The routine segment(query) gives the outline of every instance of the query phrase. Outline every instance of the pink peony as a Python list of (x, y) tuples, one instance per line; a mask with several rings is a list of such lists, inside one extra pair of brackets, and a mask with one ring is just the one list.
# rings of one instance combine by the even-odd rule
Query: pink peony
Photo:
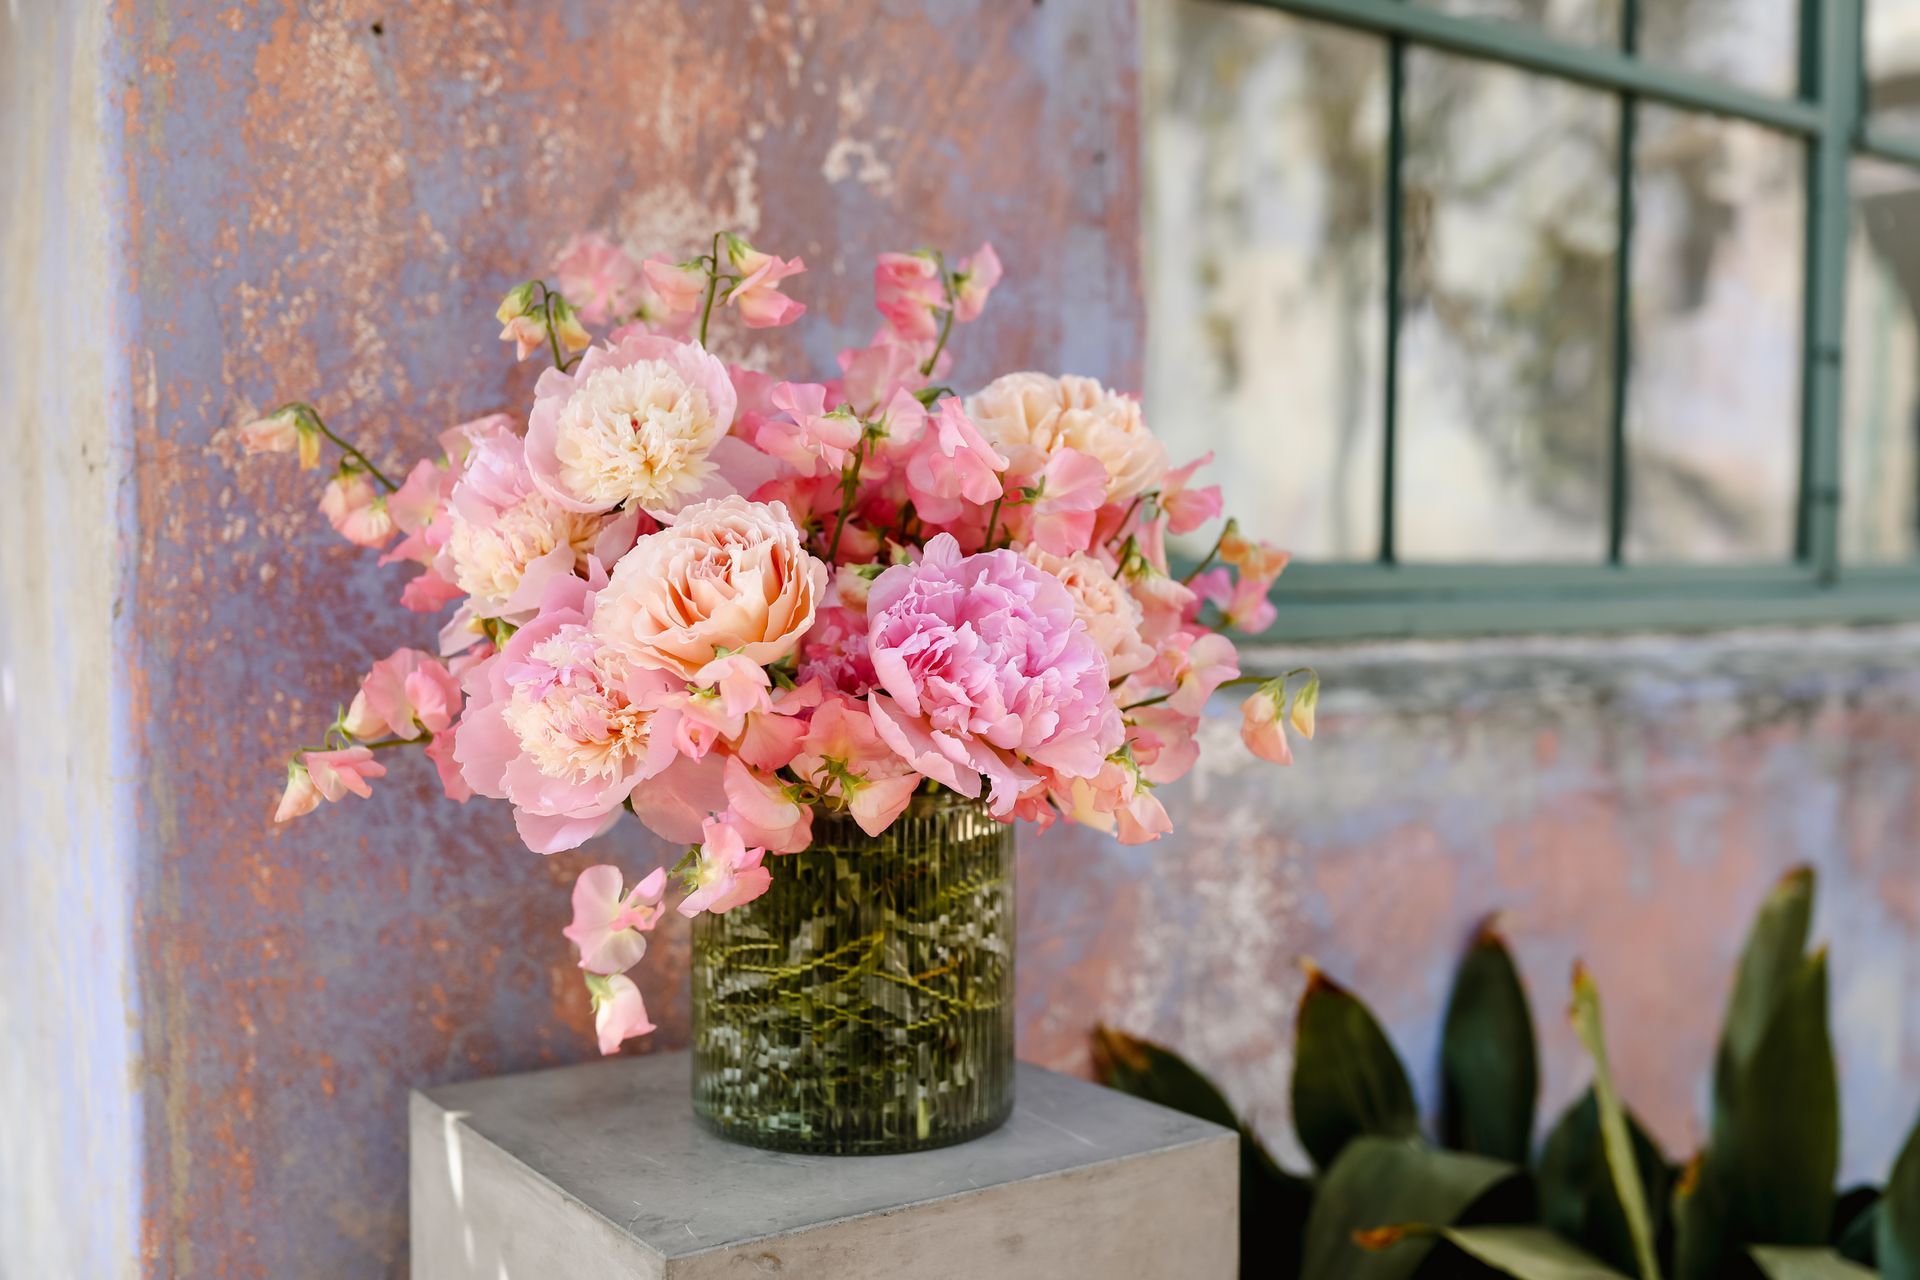
[(624, 973), (607, 976), (593, 974), (588, 976), (588, 986), (595, 1015), (595, 1024), (599, 1048), (603, 1055), (615, 1054), (624, 1040), (652, 1032), (656, 1027), (650, 1020), (637, 986)]
[(393, 535), (394, 522), (387, 508), (386, 498), (378, 492), (368, 474), (357, 468), (343, 466), (324, 489), (319, 508), (335, 530), (350, 542), (362, 547), (375, 548), (384, 545)]
[(738, 400), (724, 364), (698, 346), (651, 333), (628, 333), (616, 345), (591, 348), (571, 373), (549, 368), (539, 378), (524, 447), (534, 484), (558, 505), (575, 512), (599, 513), (630, 504), (652, 512), (670, 512), (726, 489), (722, 464), (750, 465), (738, 452), (754, 453), (744, 442), (728, 439)]
[(557, 256), (552, 267), (559, 291), (569, 300), (585, 323), (597, 326), (631, 313), (640, 301), (641, 267), (625, 250), (598, 233), (573, 235)]
[(1123, 740), (1123, 726), (1109, 689), (1106, 660), (1075, 614), (1072, 599), (1059, 581), (1008, 550), (963, 556), (953, 536), (941, 533), (928, 543), (921, 563), (891, 567), (873, 585), (868, 602), (870, 651), (881, 689), (868, 697), (875, 726), (888, 745), (923, 774), (968, 797), (980, 795), (983, 778), (990, 784), (990, 807), (997, 817), (1009, 815), (1021, 793), (1040, 780), (1029, 764), (1064, 777), (1092, 777)]
[(511, 801), (521, 838), (536, 852), (548, 853), (573, 848), (610, 827), (639, 783), (664, 771), (675, 759), (670, 722), (662, 727), (654, 707), (678, 682), (635, 665), (605, 646), (592, 630), (593, 594), (587, 582), (572, 577), (555, 584), (540, 612), (509, 639), (504, 649), (466, 675), (467, 710), (458, 730), (454, 755), (474, 793)]
[(677, 906), (681, 915), (691, 918), (704, 911), (720, 914), (751, 901), (765, 893), (771, 882), (771, 874), (761, 865), (766, 849), (747, 846), (740, 831), (724, 816), (703, 823), (702, 842), (693, 874), (694, 890)]
[(1107, 500), (1124, 503), (1157, 485), (1168, 467), (1164, 447), (1147, 430), (1137, 400), (1109, 390), (1091, 378), (1024, 372), (1004, 375), (967, 399), (965, 408), (986, 438), (1004, 453), (1027, 445), (1049, 455), (1063, 448), (1072, 448), (1096, 458), (1108, 472)]
[(890, 750), (879, 734), (864, 703), (836, 695), (824, 701), (814, 713), (798, 754), (791, 760), (792, 771), (826, 797), (840, 799), (863, 831), (876, 836), (887, 828), (909, 804), (922, 777)]
[(647, 946), (645, 933), (652, 930), (661, 915), (666, 882), (666, 869), (658, 868), (624, 893), (620, 869), (609, 865), (595, 865), (579, 873), (572, 895), (573, 920), (562, 933), (581, 950), (580, 967), (594, 974), (608, 975), (626, 972), (643, 957)]
[(597, 605), (595, 629), (610, 647), (637, 665), (691, 679), (717, 657), (740, 654), (758, 665), (769, 665), (794, 652), (810, 626), (827, 583), (827, 568), (806, 550), (801, 535), (781, 503), (763, 504), (732, 496), (687, 507), (668, 527), (640, 539), (618, 564)]

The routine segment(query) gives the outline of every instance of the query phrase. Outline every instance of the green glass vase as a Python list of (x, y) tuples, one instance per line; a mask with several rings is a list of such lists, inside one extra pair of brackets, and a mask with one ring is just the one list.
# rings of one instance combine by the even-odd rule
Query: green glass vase
[(773, 884), (759, 899), (720, 915), (701, 914), (693, 923), (693, 1108), (702, 1121), (726, 1138), (766, 1148), (822, 1154), (877, 1154), (919, 1150), (961, 1142), (988, 1132), (1006, 1120), (1013, 1102), (1014, 846), (1012, 826), (992, 820), (981, 803), (945, 793), (917, 796), (903, 815), (879, 837), (868, 837), (847, 815), (817, 811), (808, 850), (768, 858)]

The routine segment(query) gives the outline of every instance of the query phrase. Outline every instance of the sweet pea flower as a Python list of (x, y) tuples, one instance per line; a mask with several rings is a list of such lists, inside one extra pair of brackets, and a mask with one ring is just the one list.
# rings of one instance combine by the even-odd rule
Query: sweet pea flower
[(728, 814), (707, 820), (703, 825), (702, 841), (691, 877), (693, 890), (676, 908), (682, 915), (691, 918), (704, 911), (720, 914), (747, 903), (764, 894), (771, 883), (771, 874), (761, 865), (766, 849), (748, 846)]
[(1155, 671), (1167, 673), (1164, 683), (1173, 686), (1166, 705), (1185, 715), (1200, 716), (1208, 700), (1219, 687), (1239, 674), (1237, 654), (1231, 641), (1219, 634), (1179, 633), (1162, 646)]
[(465, 593), (460, 587), (443, 579), (430, 567), (409, 580), (402, 590), (401, 603), (411, 611), (427, 613), (438, 612), (453, 600), (461, 598)]
[(825, 408), (827, 389), (819, 385), (782, 382), (772, 387), (769, 399), (784, 417), (768, 416), (758, 420), (753, 440), (756, 447), (791, 466), (799, 475), (838, 474), (861, 438), (861, 423), (852, 413), (841, 409), (830, 413)]
[(699, 687), (716, 690), (723, 712), (730, 717), (744, 717), (748, 712), (770, 710), (772, 681), (766, 670), (746, 655), (735, 653), (714, 659), (695, 673), (693, 680)]
[(250, 422), (240, 427), (239, 436), (246, 454), (296, 452), (300, 469), (311, 470), (318, 466), (322, 436), (297, 406), (288, 405), (265, 417)]
[(869, 695), (869, 711), (883, 741), (918, 771), (964, 796), (975, 797), (990, 783), (990, 810), (1003, 819), (1038, 777), (1031, 765), (1068, 777), (1092, 777), (1123, 740), (1123, 727), (1112, 697), (1105, 658), (1076, 617), (1072, 600), (1060, 582), (1009, 550), (963, 556), (953, 536), (943, 533), (930, 540), (920, 563), (894, 566), (878, 577), (869, 595), (869, 645), (880, 688)]
[(656, 1027), (649, 1019), (641, 994), (633, 982), (623, 974), (605, 976), (589, 973), (587, 982), (592, 1004), (599, 1047), (603, 1055), (615, 1054), (624, 1040), (652, 1032)]
[(1220, 541), (1218, 553), (1223, 562), (1236, 568), (1242, 577), (1256, 581), (1261, 592), (1265, 592), (1290, 562), (1290, 553), (1266, 543), (1249, 540), (1238, 533), (1237, 522), (1230, 522)]
[(903, 391), (910, 394), (928, 386), (931, 379), (943, 378), (951, 366), (951, 352), (941, 351), (930, 371), (924, 368), (935, 347), (934, 340), (909, 340), (890, 325), (883, 326), (866, 347), (842, 349), (837, 356), (842, 373), (842, 395), (863, 416), (869, 415)]
[(1167, 784), (1185, 776), (1197, 762), (1200, 750), (1198, 737), (1200, 718), (1163, 703), (1127, 711), (1127, 743), (1142, 778), (1153, 785)]
[(1223, 509), (1223, 497), (1218, 485), (1196, 488), (1187, 487), (1195, 472), (1212, 460), (1213, 454), (1209, 452), (1199, 458), (1167, 474), (1161, 485), (1158, 504), (1168, 517), (1168, 530), (1177, 535), (1191, 532), (1219, 516)]
[(797, 320), (805, 311), (805, 306), (785, 296), (778, 287), (780, 281), (806, 270), (801, 259), (783, 260), (755, 249), (741, 238), (729, 233), (723, 237), (728, 263), (743, 277), (731, 287), (726, 300), (740, 311), (742, 321), (750, 328), (779, 327)]
[(419, 650), (403, 648), (375, 663), (355, 696), (345, 726), (354, 737), (375, 737), (384, 732), (401, 739), (413, 739), (423, 731), (436, 735), (446, 730), (459, 712), (462, 697), (458, 681), (439, 660)]
[(499, 335), (500, 341), (513, 343), (517, 361), (524, 361), (547, 343), (547, 326), (544, 310), (515, 315), (506, 320)]
[(891, 252), (878, 255), (874, 277), (877, 308), (896, 332), (908, 341), (931, 341), (937, 338), (939, 326), (934, 316), (948, 305), (938, 260), (932, 254), (923, 252), (905, 253)]
[(379, 493), (366, 473), (356, 467), (343, 466), (325, 487), (319, 507), (336, 531), (355, 545), (368, 548), (379, 548), (391, 538), (395, 527), (385, 497)]
[(812, 717), (799, 751), (790, 762), (794, 773), (827, 797), (840, 799), (863, 831), (875, 837), (888, 828), (910, 802), (922, 777), (886, 746), (864, 705), (845, 696), (833, 696), (822, 702)]
[(956, 321), (964, 323), (974, 320), (981, 314), (990, 293), (1002, 278), (1002, 265), (990, 243), (983, 243), (977, 251), (960, 262), (955, 272), (954, 316)]
[(372, 794), (368, 780), (385, 776), (387, 769), (375, 759), (370, 748), (357, 746), (338, 750), (304, 752), (302, 759), (313, 786), (327, 801), (336, 802), (349, 793), (365, 798)]
[(1315, 736), (1315, 714), (1320, 688), (1319, 676), (1310, 673), (1304, 685), (1295, 694), (1289, 710), (1289, 721), (1302, 736), (1310, 740)]
[(1074, 779), (1068, 786), (1061, 807), (1070, 819), (1115, 836), (1120, 844), (1148, 843), (1171, 831), (1171, 822), (1164, 808), (1127, 755), (1123, 751), (1105, 761), (1100, 771), (1089, 779)]
[(990, 503), (1003, 492), (999, 473), (1007, 468), (1008, 460), (994, 449), (968, 416), (957, 398), (945, 397), (929, 417), (907, 455), (905, 472), (908, 489), (922, 518), (935, 523), (951, 522), (965, 515), (970, 507)]
[(727, 756), (724, 768), (724, 785), (733, 826), (745, 840), (775, 853), (792, 853), (806, 848), (811, 840), (811, 809), (796, 802), (777, 779), (759, 774), (737, 756)]
[(311, 777), (307, 766), (298, 759), (288, 764), (286, 785), (273, 817), (274, 823), (283, 823), (312, 812), (319, 806), (321, 796)]
[(667, 880), (665, 868), (657, 868), (629, 890), (623, 891), (622, 873), (612, 865), (596, 865), (581, 871), (572, 893), (573, 920), (562, 933), (580, 949), (579, 967), (600, 976), (623, 973), (643, 958), (647, 944), (645, 933), (652, 930), (663, 912), (662, 902)]
[(1192, 584), (1202, 598), (1216, 605), (1221, 613), (1221, 625), (1253, 636), (1265, 631), (1278, 615), (1268, 596), (1271, 580), (1240, 573), (1236, 578), (1223, 567), (1201, 573)]
[(732, 752), (757, 769), (771, 772), (786, 766), (795, 757), (807, 729), (802, 713), (820, 704), (823, 696), (820, 681), (802, 676), (802, 683), (796, 687), (777, 690), (773, 695), (771, 707), (764, 711), (747, 713), (741, 733), (732, 742)]
[(434, 765), (445, 796), (457, 803), (466, 803), (474, 793), (462, 774), (454, 753), (458, 728), (457, 724), (445, 731), (433, 734), (423, 751)]
[(1282, 682), (1269, 681), (1260, 685), (1242, 704), (1241, 738), (1255, 756), (1286, 766), (1292, 762), (1292, 753), (1286, 736), (1282, 713)]
[(641, 285), (641, 267), (626, 250), (599, 233), (582, 233), (569, 238), (554, 261), (553, 272), (561, 294), (577, 305), (579, 318), (589, 325), (600, 325), (634, 310)]
[(642, 263), (642, 271), (649, 295), (641, 302), (641, 320), (663, 332), (685, 332), (702, 309), (709, 278), (706, 268), (698, 261), (675, 264), (659, 258), (649, 258)]
[(1097, 513), (1105, 501), (1108, 478), (1104, 467), (1096, 458), (1072, 448), (1062, 448), (1047, 457), (1043, 469), (1030, 489), (1030, 504), (1026, 526), (1027, 541), (1056, 556), (1071, 556), (1090, 547)]

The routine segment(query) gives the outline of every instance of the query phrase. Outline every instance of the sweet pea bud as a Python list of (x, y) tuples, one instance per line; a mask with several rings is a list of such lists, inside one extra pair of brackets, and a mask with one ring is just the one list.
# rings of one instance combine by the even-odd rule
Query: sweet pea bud
[(505, 324), (518, 316), (526, 315), (534, 310), (534, 294), (536, 282), (528, 281), (509, 291), (502, 300), (496, 312), (496, 319)]
[(566, 349), (570, 351), (582, 351), (591, 344), (591, 337), (580, 321), (576, 309), (561, 296), (555, 294), (550, 296), (552, 317), (552, 331)]
[(725, 255), (729, 263), (735, 270), (749, 274), (760, 266), (768, 256), (754, 248), (746, 240), (730, 232), (722, 234)]
[(1296, 731), (1309, 740), (1313, 738), (1315, 729), (1315, 714), (1320, 686), (1320, 680), (1316, 673), (1309, 673), (1305, 684), (1295, 693), (1289, 712), (1289, 720)]

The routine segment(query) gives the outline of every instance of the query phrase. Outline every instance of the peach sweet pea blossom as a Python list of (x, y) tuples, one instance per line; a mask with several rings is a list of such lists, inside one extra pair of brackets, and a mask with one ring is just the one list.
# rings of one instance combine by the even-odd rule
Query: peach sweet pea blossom
[(1108, 390), (1092, 378), (1023, 372), (1003, 375), (966, 399), (966, 411), (990, 442), (1004, 453), (1027, 445), (1047, 454), (1069, 447), (1096, 458), (1107, 469), (1107, 500), (1122, 503), (1154, 487), (1168, 469), (1164, 447), (1146, 428), (1137, 399)]
[(889, 827), (910, 802), (922, 777), (885, 745), (863, 703), (838, 694), (825, 700), (812, 716), (798, 754), (791, 761), (793, 771), (827, 797), (841, 800), (863, 832), (876, 836)]
[(936, 315), (948, 305), (937, 258), (931, 253), (921, 252), (906, 253), (892, 252), (879, 255), (874, 273), (876, 306), (898, 334), (911, 341), (935, 340), (939, 328)]
[(738, 310), (744, 324), (751, 328), (780, 327), (799, 319), (807, 308), (780, 291), (780, 281), (805, 271), (802, 259), (784, 260), (756, 249), (740, 237), (730, 234), (723, 237), (727, 262), (741, 276), (728, 292), (726, 302)]
[(755, 452), (743, 442), (726, 438), (737, 408), (737, 394), (723, 363), (698, 346), (655, 334), (631, 332), (613, 346), (591, 347), (571, 374), (552, 367), (541, 374), (525, 442), (526, 459), (537, 487), (558, 505), (580, 513), (600, 513), (629, 504), (654, 512), (671, 512), (700, 498), (724, 491), (719, 465), (734, 451)]
[(595, 865), (579, 873), (572, 895), (573, 921), (561, 932), (581, 950), (579, 967), (595, 974), (610, 975), (626, 972), (644, 956), (647, 944), (645, 933), (652, 930), (661, 915), (667, 877), (665, 868), (657, 868), (624, 893), (620, 869), (609, 865)]
[(325, 487), (319, 507), (337, 533), (356, 545), (368, 548), (381, 547), (391, 538), (395, 527), (384, 496), (379, 493), (370, 477), (363, 470), (343, 467)]
[(247, 423), (238, 430), (241, 443), (248, 454), (289, 452), (297, 454), (300, 469), (311, 470), (318, 466), (322, 439), (320, 433), (297, 407), (288, 405), (267, 416)]
[(595, 617), (596, 632), (608, 645), (637, 665), (691, 680), (716, 657), (739, 654), (764, 667), (794, 652), (811, 625), (828, 580), (826, 567), (807, 550), (783, 503), (763, 504), (732, 496), (687, 507), (664, 529), (641, 538), (620, 561), (601, 594)]
[(318, 807), (321, 797), (305, 764), (299, 760), (288, 764), (286, 785), (273, 817), (274, 823), (283, 823), (312, 812)]
[(437, 734), (445, 731), (459, 712), (462, 698), (458, 681), (439, 660), (417, 649), (402, 649), (375, 663), (356, 694), (346, 718), (345, 727), (354, 737), (368, 738), (387, 734), (400, 739), (415, 739), (422, 731)]
[(1244, 743), (1253, 754), (1265, 760), (1284, 765), (1292, 763), (1292, 754), (1286, 735), (1282, 713), (1282, 692), (1279, 684), (1270, 681), (1261, 685), (1243, 702), (1241, 736)]

